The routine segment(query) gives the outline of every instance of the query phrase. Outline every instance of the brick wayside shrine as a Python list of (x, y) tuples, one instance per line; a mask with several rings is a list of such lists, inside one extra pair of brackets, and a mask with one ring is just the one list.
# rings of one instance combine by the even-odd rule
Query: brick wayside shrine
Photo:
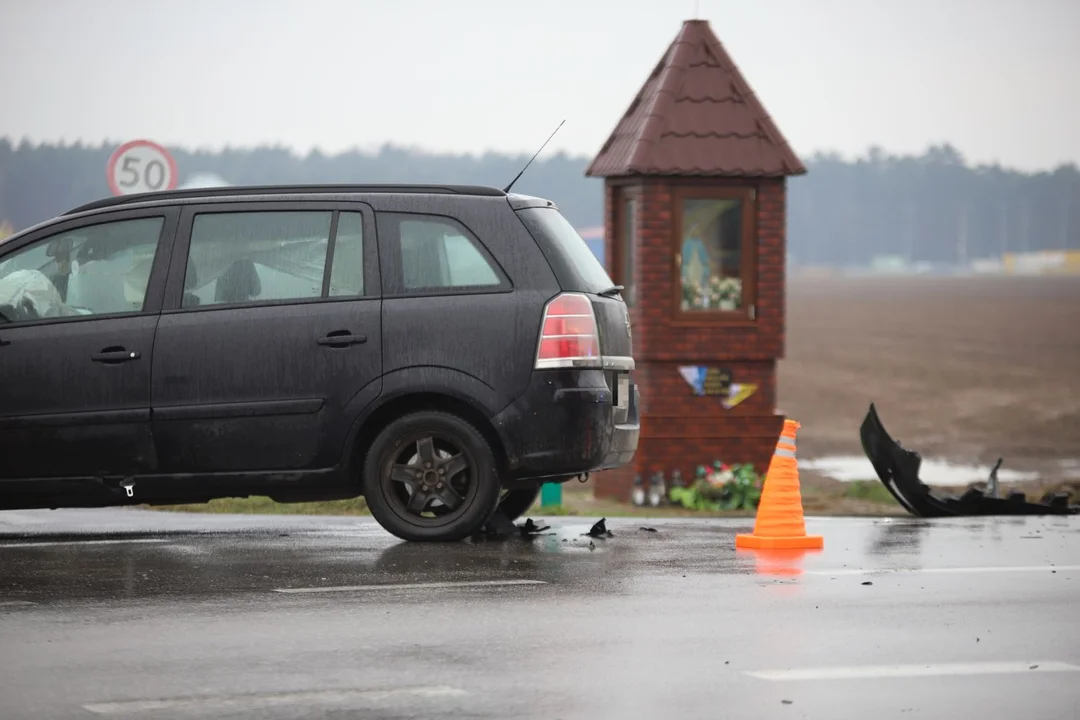
[(751, 463), (764, 474), (785, 420), (776, 410), (777, 362), (784, 354), (785, 280), (785, 178), (806, 172), (706, 21), (692, 19), (683, 26), (587, 170), (586, 176), (605, 178), (605, 257), (613, 282), (625, 286), (623, 296), (630, 308), (643, 425), (637, 454), (631, 466), (596, 474), (596, 496), (629, 500), (635, 475), (647, 481), (658, 471), (669, 480), (676, 468), (689, 483), (699, 465)]

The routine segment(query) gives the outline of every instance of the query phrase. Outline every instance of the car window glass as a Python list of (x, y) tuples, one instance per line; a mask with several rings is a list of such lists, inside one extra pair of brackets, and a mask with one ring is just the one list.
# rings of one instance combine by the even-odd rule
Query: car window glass
[(450, 222), (434, 219), (410, 219), (401, 221), (400, 230), (403, 281), (406, 290), (497, 286), (501, 283), (499, 276), (471, 238), (466, 236), (460, 228)]
[(335, 239), (328, 296), (358, 296), (364, 294), (363, 231), (362, 224), (362, 214), (353, 212), (342, 212), (339, 216)]
[(188, 307), (278, 300), (321, 298), (332, 211), (267, 211), (252, 212), (207, 213), (196, 215), (193, 223), (182, 305)]
[(546, 253), (553, 250), (562, 260), (559, 264), (552, 263), (557, 273), (564, 268), (560, 282), (564, 288), (593, 293), (602, 292), (612, 287), (613, 283), (604, 266), (574, 228), (557, 209), (549, 207), (531, 207), (518, 211), (519, 216), (532, 236), (544, 242), (541, 249)]
[(12, 253), (0, 260), (0, 323), (37, 320), (42, 318), (141, 312), (144, 306), (149, 279), (164, 220), (161, 216), (95, 224), (56, 234)]

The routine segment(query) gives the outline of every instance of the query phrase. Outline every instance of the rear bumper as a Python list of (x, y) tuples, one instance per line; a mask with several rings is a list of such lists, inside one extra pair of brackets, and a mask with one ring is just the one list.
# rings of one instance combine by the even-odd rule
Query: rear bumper
[(493, 423), (503, 442), (507, 457), (510, 480), (558, 478), (623, 466), (632, 460), (637, 448), (640, 431), (638, 388), (630, 379), (625, 407), (619, 408), (617, 372), (596, 370), (541, 370), (534, 372), (529, 387), (521, 397), (493, 418)]

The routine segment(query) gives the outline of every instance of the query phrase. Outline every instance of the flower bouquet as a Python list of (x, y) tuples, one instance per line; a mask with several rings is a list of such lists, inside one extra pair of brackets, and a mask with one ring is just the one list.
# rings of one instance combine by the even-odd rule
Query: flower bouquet
[(735, 310), (740, 306), (742, 298), (742, 279), (735, 277), (727, 277), (723, 278), (714, 276), (710, 278), (708, 288), (709, 306), (725, 310)]
[(756, 508), (761, 494), (762, 480), (750, 464), (729, 465), (716, 460), (711, 467), (698, 466), (694, 481), (689, 487), (673, 489), (671, 499), (689, 509), (702, 510), (740, 510)]

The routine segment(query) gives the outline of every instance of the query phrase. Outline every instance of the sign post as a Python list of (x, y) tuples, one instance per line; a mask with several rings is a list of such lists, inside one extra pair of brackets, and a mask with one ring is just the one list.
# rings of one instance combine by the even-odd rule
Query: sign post
[(107, 164), (107, 178), (112, 193), (117, 196), (175, 189), (178, 183), (178, 174), (175, 159), (163, 146), (148, 140), (135, 140), (123, 144), (112, 153)]

